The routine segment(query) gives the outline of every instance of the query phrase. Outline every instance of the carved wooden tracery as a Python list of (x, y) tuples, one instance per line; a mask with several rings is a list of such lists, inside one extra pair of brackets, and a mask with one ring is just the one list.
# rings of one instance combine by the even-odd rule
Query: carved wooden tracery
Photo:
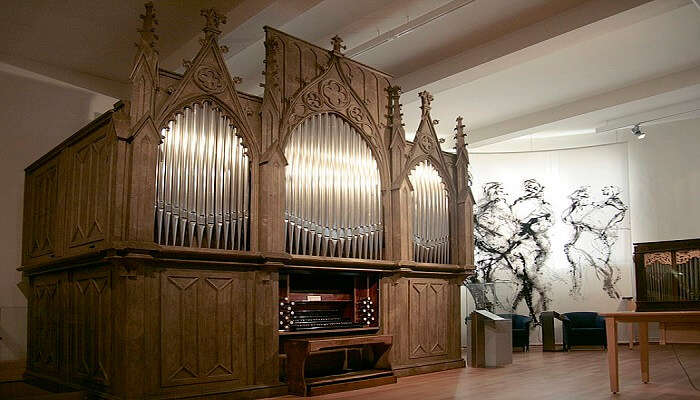
[(693, 259), (700, 259), (700, 250), (696, 249), (694, 250), (689, 250), (677, 251), (676, 254), (676, 263), (679, 264), (685, 264), (692, 260)]
[(312, 115), (331, 112), (339, 114), (357, 130), (368, 143), (386, 177), (386, 156), (379, 128), (350, 85), (346, 83), (347, 79), (338, 67), (338, 58), (332, 57), (329, 65), (323, 68), (327, 71), (304, 87), (289, 102), (286, 117), (282, 119), (281, 132), (286, 132), (280, 141), (285, 144), (291, 132), (303, 121)]
[(658, 264), (669, 265), (669, 266), (673, 265), (672, 258), (672, 252), (658, 252), (656, 253), (648, 253), (644, 254), (644, 265), (646, 266)]

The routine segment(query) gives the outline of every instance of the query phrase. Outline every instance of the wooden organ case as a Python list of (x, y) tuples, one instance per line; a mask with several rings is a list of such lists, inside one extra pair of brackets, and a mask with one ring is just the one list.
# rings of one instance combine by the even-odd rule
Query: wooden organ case
[(26, 168), (22, 265), (23, 278), (29, 289), (28, 377), (83, 389), (101, 397), (130, 399), (198, 397), (228, 393), (236, 397), (260, 397), (287, 393), (285, 342), (305, 338), (380, 337), (394, 340), (384, 364), (398, 376), (461, 367), (459, 285), (473, 267), (472, 197), (468, 181), (468, 157), (460, 117), (456, 129), (457, 154), (442, 152), (430, 115), (431, 94), (421, 92), (422, 118), (413, 144), (405, 139), (398, 89), (390, 76), (342, 56), (342, 41), (335, 37), (330, 51), (267, 27), (264, 94), (262, 98), (236, 91), (238, 79), (230, 76), (217, 41), (224, 18), (212, 10), (202, 10), (206, 20), (201, 48), (182, 75), (159, 69), (153, 6), (147, 3), (131, 79), (132, 95)]

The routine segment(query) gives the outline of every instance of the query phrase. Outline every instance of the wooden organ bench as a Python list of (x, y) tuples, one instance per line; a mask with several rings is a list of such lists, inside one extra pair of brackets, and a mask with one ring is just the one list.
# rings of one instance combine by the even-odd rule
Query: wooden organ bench
[[(393, 339), (392, 335), (373, 335), (369, 336), (311, 339), (294, 339), (286, 342), (287, 365), (287, 376), (289, 393), (303, 396), (324, 394), (396, 383), (396, 378), (385, 356), (391, 348)], [(346, 358), (341, 371), (335, 374), (307, 377), (307, 361), (312, 355), (340, 351), (346, 351)], [(371, 357), (367, 360), (356, 361), (354, 366), (362, 369), (352, 368), (351, 361), (347, 357), (347, 350), (358, 349), (362, 350), (368, 347), (372, 349)]]

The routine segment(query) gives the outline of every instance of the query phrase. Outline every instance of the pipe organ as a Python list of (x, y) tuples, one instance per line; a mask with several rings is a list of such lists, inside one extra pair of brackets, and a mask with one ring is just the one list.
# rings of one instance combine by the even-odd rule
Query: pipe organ
[[(343, 56), (341, 39), (333, 38), (331, 50), (315, 46), (266, 26), (263, 97), (241, 92), (224, 61), (219, 39), (225, 18), (212, 9), (201, 11), (206, 20), (200, 49), (181, 74), (158, 68), (155, 10), (149, 2), (144, 13), (131, 77), (131, 95), (26, 168), (21, 269), (29, 306), (27, 376), (37, 380), (83, 388), (98, 398), (184, 398), (223, 394), (253, 398), (287, 394), (286, 347), (290, 341), (353, 337), (353, 341), (372, 343), (378, 337), (393, 345), (381, 362), (384, 373), (399, 376), (461, 367), (459, 284), (473, 271), (472, 196), (468, 181), (468, 157), (461, 118), (457, 118), (456, 153), (443, 152), (430, 114), (432, 95), (421, 92), (421, 120), (412, 141), (405, 139), (399, 89), (390, 75)], [(325, 351), (308, 359), (310, 369), (319, 374), (339, 368), (359, 380), (357, 350)]]
[(286, 248), (289, 253), (320, 256), (382, 259), (383, 236), (379, 171), (371, 151), (358, 132), (346, 121), (333, 113), (321, 113), (304, 120), (292, 133), (285, 149), (285, 156), (288, 162), (286, 169), (286, 201), (285, 216)]
[(413, 208), (413, 238), (414, 260), (419, 262), (434, 263), (449, 263), (449, 228), (448, 205), (448, 194), (442, 179), (435, 168), (429, 162), (425, 161), (417, 165), (410, 173), (409, 179), (413, 188), (412, 196)]
[(175, 116), (162, 131), (163, 142), (159, 145), (156, 184), (155, 243), (166, 245), (236, 250), (248, 250), (248, 242), (250, 189), (249, 178), (249, 162), (246, 150), (231, 121), (217, 108), (205, 101), (186, 108)]

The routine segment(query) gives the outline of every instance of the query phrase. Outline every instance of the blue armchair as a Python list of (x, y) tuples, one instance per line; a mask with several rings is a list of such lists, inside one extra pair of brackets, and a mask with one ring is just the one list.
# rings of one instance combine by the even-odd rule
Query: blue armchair
[(525, 351), (529, 351), (529, 338), (531, 318), (530, 317), (516, 314), (498, 314), (504, 318), (511, 319), (512, 323), (512, 348), (521, 347)]
[(600, 316), (595, 312), (572, 312), (562, 314), (563, 326), (563, 340), (564, 350), (567, 351), (574, 346), (602, 346), (606, 349), (607, 348), (605, 323), (604, 318)]

